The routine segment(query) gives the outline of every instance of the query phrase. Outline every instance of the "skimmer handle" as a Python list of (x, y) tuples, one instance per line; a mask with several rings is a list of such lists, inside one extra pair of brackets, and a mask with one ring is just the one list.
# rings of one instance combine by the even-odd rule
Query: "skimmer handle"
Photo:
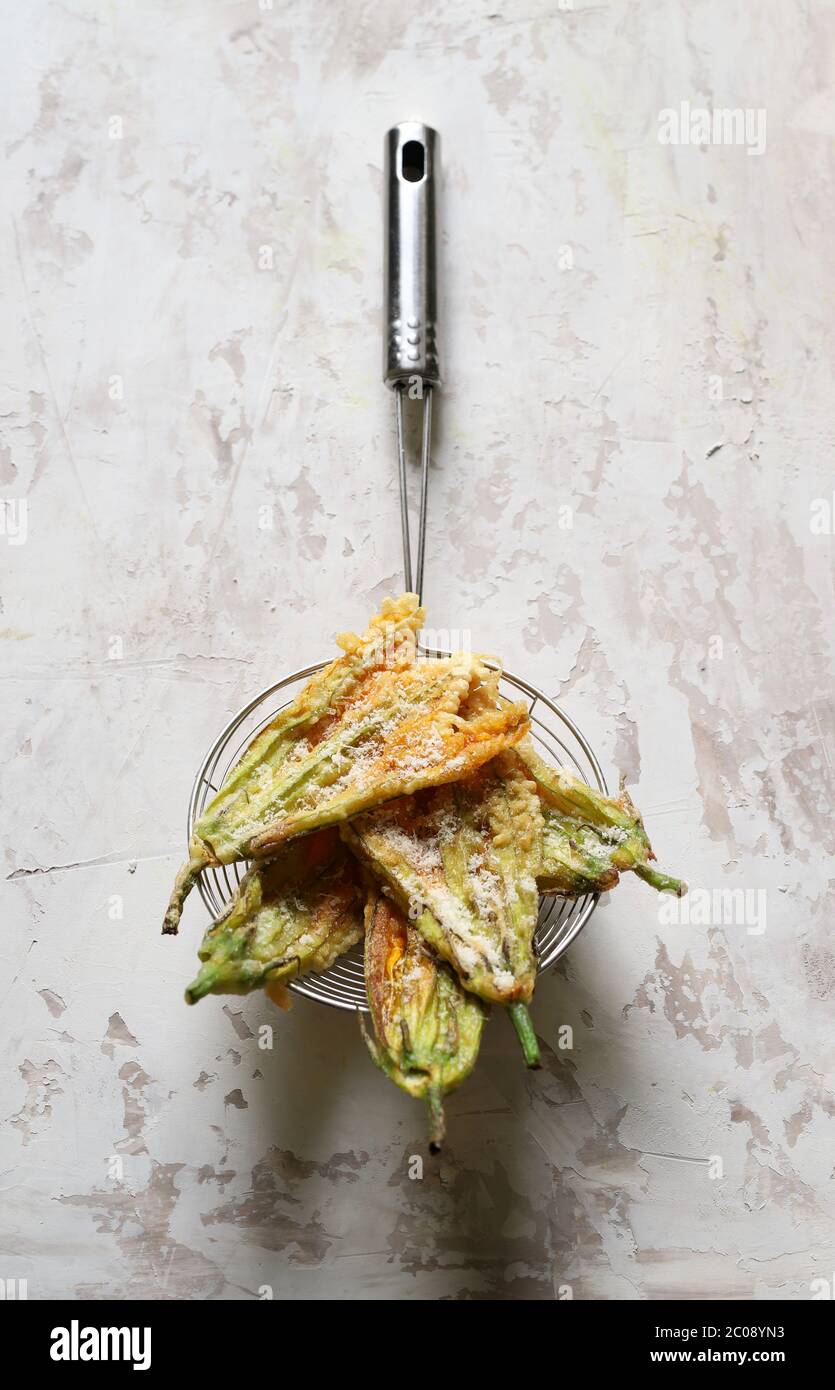
[(437, 336), (438, 194), (440, 175), (440, 138), (436, 131), (422, 122), (403, 122), (390, 129), (385, 136), (384, 180), (385, 252), (384, 289), (384, 381), (388, 387), (407, 386), (417, 377), (427, 386), (438, 387), (441, 381)]

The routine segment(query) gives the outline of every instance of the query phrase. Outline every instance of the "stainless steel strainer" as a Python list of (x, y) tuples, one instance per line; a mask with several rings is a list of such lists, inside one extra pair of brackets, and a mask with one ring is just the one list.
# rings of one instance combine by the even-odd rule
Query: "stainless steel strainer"
[[(433, 394), (441, 384), (437, 329), (437, 214), (441, 143), (436, 132), (420, 122), (406, 122), (388, 131), (385, 144), (385, 291), (384, 382), (394, 390), (405, 587), (421, 595), (423, 584)], [(288, 675), (256, 696), (226, 726), (205, 757), (196, 776), (188, 808), (188, 839), (202, 812), (253, 738), (296, 696), (306, 680), (328, 663), (324, 660)], [(541, 756), (568, 769), (605, 793), (608, 789), (593, 749), (569, 716), (536, 686), (507, 671), (501, 672), (500, 697), (528, 703), (532, 735)], [(541, 972), (554, 965), (592, 915), (597, 895), (568, 900), (548, 895), (542, 898), (535, 940)], [(290, 982), (292, 991), (337, 1008), (367, 1011), (361, 946), (356, 946), (325, 972)], [(421, 472), (417, 562), (413, 581), (403, 415), (407, 399), (419, 400), (422, 409)], [(204, 869), (198, 889), (210, 913), (215, 918), (230, 899), (247, 868), (246, 862)], [(425, 658), (450, 654), (436, 649), (422, 649), (418, 655)]]

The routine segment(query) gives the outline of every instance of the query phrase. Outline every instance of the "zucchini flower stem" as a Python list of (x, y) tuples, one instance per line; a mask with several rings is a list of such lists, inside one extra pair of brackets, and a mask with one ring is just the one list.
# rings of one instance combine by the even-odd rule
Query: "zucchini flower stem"
[(538, 1042), (528, 1010), (525, 1004), (517, 1001), (506, 1006), (507, 1010), (517, 1034), (521, 1045), (526, 1065), (532, 1069), (538, 1069), (541, 1065), (541, 1060)]
[(678, 897), (684, 896), (688, 891), (686, 883), (656, 869), (646, 862), (634, 864), (634, 871), (636, 875), (660, 892), (669, 892)]
[(443, 1092), (441, 1086), (434, 1082), (430, 1082), (427, 1093), (426, 1098), (429, 1115), (429, 1150), (431, 1154), (437, 1154), (441, 1151), (442, 1143), (445, 1133), (445, 1120), (442, 1102)]

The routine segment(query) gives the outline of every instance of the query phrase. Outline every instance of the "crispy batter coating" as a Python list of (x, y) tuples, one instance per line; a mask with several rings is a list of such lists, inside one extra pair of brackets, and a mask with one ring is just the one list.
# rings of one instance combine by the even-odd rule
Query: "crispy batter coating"
[(198, 954), (203, 966), (186, 992), (186, 1001), (192, 1004), (209, 993), (244, 994), (262, 986), (278, 1003), (286, 1003), (283, 988), (287, 980), (329, 968), (337, 957), (361, 939), (363, 928), (363, 894), (358, 867), (334, 830), (325, 830), (285, 846), (274, 860), (251, 867), (222, 915), (208, 928)]
[(453, 785), (427, 791), (362, 815), (343, 829), (343, 835), (368, 866), (388, 885), (402, 906), (415, 912), (416, 925), (426, 941), (454, 968), (465, 987), (483, 999), (502, 1003), (527, 1002), (533, 993), (536, 971), (533, 941), (539, 902), (535, 876), (541, 864), (542, 817), (534, 785), (511, 755), (500, 755), (484, 768)]
[(443, 1097), (470, 1074), (477, 1058), (486, 1011), (478, 999), (464, 991), (451, 970), (429, 948), (414, 924), (386, 897), (371, 888), (365, 910), (365, 965), (366, 985), (375, 1038), (362, 1026), (369, 1050), (377, 1065), (408, 1094), (426, 1100), (430, 1125), (430, 1147), (437, 1152), (444, 1134)]

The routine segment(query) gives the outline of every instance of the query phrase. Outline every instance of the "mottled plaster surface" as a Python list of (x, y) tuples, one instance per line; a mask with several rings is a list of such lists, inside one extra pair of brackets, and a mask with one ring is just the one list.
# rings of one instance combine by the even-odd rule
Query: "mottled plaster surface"
[[(835, 1279), (832, 854), (832, 542), (810, 526), (815, 499), (832, 499), (835, 6), (725, 0), (489, 4), (454, 0), (413, 8), (369, 1), (33, 3), (3, 10), (4, 289), (0, 495), (28, 501), (26, 544), (0, 539), (2, 562), (4, 870), (1, 1275), (28, 1279), (29, 1296), (244, 1298), (271, 1284), (277, 1297), (516, 1298), (809, 1298), (813, 1279)], [(277, 674), (327, 654), (329, 633), (356, 625), (400, 579), (391, 404), (380, 383), (380, 141), (388, 124), (418, 114), (443, 132), (446, 388), (437, 421), (426, 595), (434, 624), (462, 626), (561, 701), (592, 740), (609, 775), (628, 774), (663, 862), (699, 888), (766, 890), (767, 924), (662, 921), (651, 891), (631, 880), (609, 899), (537, 994), (534, 1016), (548, 1060), (540, 1075), (525, 1075), (504, 1020), (492, 1021), (475, 1078), (449, 1102), (449, 1149), (413, 1181), (409, 1156), (423, 1151), (422, 1114), (370, 1067), (353, 1019), (301, 1000), (286, 1018), (261, 998), (182, 1005), (205, 912), (195, 894), (177, 941), (159, 936), (161, 910), (183, 848), (186, 801), (198, 761), (231, 712)], [(767, 109), (767, 152), (659, 145), (656, 114), (681, 102)], [(257, 1047), (262, 1022), (277, 1023), (274, 1051)]]

